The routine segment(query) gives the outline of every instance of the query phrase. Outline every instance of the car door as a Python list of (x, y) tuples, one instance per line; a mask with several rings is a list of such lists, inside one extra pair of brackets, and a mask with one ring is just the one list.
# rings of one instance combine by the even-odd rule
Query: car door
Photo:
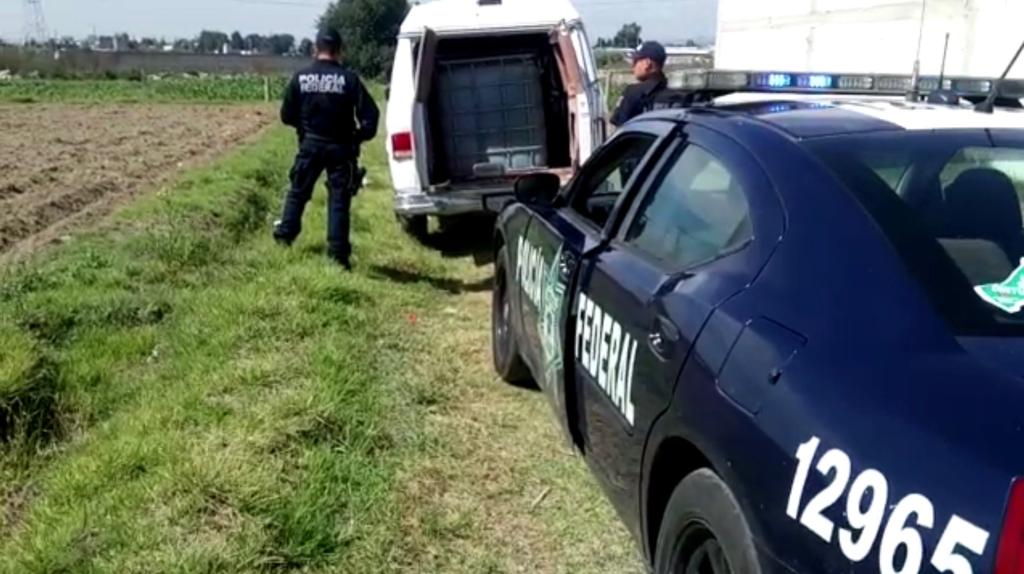
[[(744, 149), (724, 136), (698, 126), (688, 126), (669, 147), (664, 159), (638, 191), (639, 197), (610, 241), (586, 256), (574, 308), (576, 386), (581, 402), (580, 426), (588, 459), (619, 511), (628, 517), (638, 516), (640, 476), (644, 445), (653, 422), (668, 408), (680, 373), (703, 326), (715, 308), (753, 282), (782, 231), (782, 213), (766, 177)], [(755, 232), (764, 239), (755, 246)], [(639, 530), (637, 521), (626, 522)], [(754, 189), (768, 192), (752, 194)]]
[(568, 302), (571, 298), (581, 257), (602, 243), (606, 226), (635, 173), (645, 164), (659, 138), (659, 133), (644, 131), (638, 128), (620, 134), (583, 167), (562, 196), (553, 205), (536, 207), (536, 215), (525, 234), (508, 248), (515, 251), (515, 277), (520, 286), (521, 332), (526, 343), (523, 355), (538, 383), (549, 395), (560, 421), (565, 421), (566, 429), (574, 439), (578, 437), (570, 431), (575, 414), (568, 409), (563, 353)]

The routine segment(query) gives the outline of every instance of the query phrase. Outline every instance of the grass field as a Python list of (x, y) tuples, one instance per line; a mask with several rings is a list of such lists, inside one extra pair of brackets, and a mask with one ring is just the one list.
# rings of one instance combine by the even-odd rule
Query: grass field
[(279, 99), (288, 78), (281, 76), (236, 76), (193, 78), (177, 77), (155, 80), (37, 80), (25, 79), (0, 81), (0, 102), (29, 103), (88, 103), (101, 102), (114, 103), (137, 102), (158, 103), (181, 102), (229, 102), (264, 101), (267, 89), (272, 100)]
[(582, 465), (559, 441), (546, 406), (538, 394), (509, 388), (496, 381), (489, 364), (488, 312), (490, 268), (476, 266), (459, 244), (439, 250), (420, 246), (401, 234), (391, 217), (382, 146), (376, 143), (365, 153), (373, 182), (358, 199), (353, 223), (356, 273), (344, 274), (323, 257), (323, 193), (310, 205), (305, 234), (292, 250), (279, 249), (268, 237), (295, 143), (292, 134), (278, 128), (259, 141), (132, 204), (103, 226), (0, 272), (0, 489), (0, 572), (640, 572), (631, 543)]

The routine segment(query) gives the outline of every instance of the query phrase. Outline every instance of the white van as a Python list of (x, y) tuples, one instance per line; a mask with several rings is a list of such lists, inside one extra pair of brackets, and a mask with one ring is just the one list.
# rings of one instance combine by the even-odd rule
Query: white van
[(606, 110), (592, 53), (579, 13), (569, 0), (437, 0), (412, 7), (400, 30), (390, 87), (387, 114), (388, 148), (391, 176), (395, 191), (395, 211), (407, 230), (418, 236), (426, 235), (427, 215), (443, 217), (498, 209), (511, 197), (514, 180), (519, 175), (541, 171), (556, 172), (566, 180), (604, 139)]

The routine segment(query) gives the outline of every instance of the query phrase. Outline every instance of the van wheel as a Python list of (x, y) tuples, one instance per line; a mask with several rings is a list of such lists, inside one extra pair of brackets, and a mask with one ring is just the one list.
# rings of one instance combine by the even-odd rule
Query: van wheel
[(700, 469), (686, 477), (675, 489), (665, 510), (656, 546), (654, 570), (655, 574), (760, 574), (760, 568), (750, 529), (734, 496), (728, 487), (715, 473), (708, 469)]
[(406, 233), (419, 241), (423, 241), (427, 239), (428, 235), (428, 219), (426, 215), (418, 215), (414, 216), (397, 216), (399, 222)]
[(530, 380), (529, 372), (519, 352), (510, 321), (511, 313), (511, 304), (509, 298), (509, 284), (506, 259), (506, 250), (503, 246), (498, 253), (495, 264), (495, 282), (492, 294), (492, 354), (495, 370), (505, 381), (513, 384), (522, 385)]

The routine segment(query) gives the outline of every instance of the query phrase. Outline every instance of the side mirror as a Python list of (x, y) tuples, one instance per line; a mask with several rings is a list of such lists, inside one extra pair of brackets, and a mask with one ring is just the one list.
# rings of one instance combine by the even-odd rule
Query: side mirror
[(519, 203), (538, 205), (552, 205), (561, 188), (561, 180), (557, 175), (550, 173), (537, 173), (523, 176), (517, 179), (514, 186), (515, 198)]

